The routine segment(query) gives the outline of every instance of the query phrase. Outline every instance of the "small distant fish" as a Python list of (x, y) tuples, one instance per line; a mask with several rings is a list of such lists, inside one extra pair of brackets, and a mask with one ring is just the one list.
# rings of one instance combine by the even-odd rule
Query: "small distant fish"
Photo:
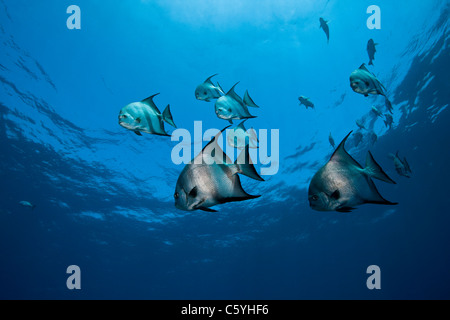
[(26, 207), (30, 207), (33, 211), (36, 206), (36, 205), (33, 204), (28, 201), (20, 201), (19, 204)]
[(320, 23), (320, 27), (318, 28), (322, 28), (324, 31), (326, 35), (327, 39), (327, 43), (329, 43), (329, 30), (328, 21), (324, 20), (321, 16), (319, 20)]
[(247, 119), (243, 120), (235, 129), (234, 127), (232, 134), (227, 134), (227, 141), (229, 145), (240, 150), (244, 149), (247, 145), (251, 148), (258, 148), (258, 141), (256, 133), (253, 128), (246, 130), (244, 123)]
[(385, 105), (388, 111), (392, 114), (393, 114), (393, 109), (392, 104), (389, 99), (388, 100), (385, 96)]
[(383, 115), (381, 111), (375, 106), (372, 106), (372, 112), (378, 117), (382, 117)]
[(370, 94), (375, 95), (381, 95), (385, 97), (385, 102), (386, 106), (390, 113), (393, 113), (392, 105), (385, 93), (386, 89), (383, 85), (365, 66), (363, 63), (359, 68), (351, 73), (350, 78), (350, 85), (353, 91), (357, 93), (362, 94), (366, 97)]
[(213, 83), (211, 79), (212, 78), (218, 74), (214, 74), (206, 79), (202, 84), (198, 85), (195, 91), (195, 96), (197, 100), (205, 101), (209, 103), (211, 99), (217, 99), (221, 97), (224, 93), (219, 84), (215, 85)]
[(389, 127), (389, 129), (392, 129), (393, 119), (392, 115), (388, 114), (384, 114), (385, 118), (384, 122), (386, 127)]
[(132, 103), (121, 109), (119, 116), (119, 125), (134, 132), (141, 137), (141, 132), (165, 136), (170, 136), (165, 130), (163, 120), (176, 128), (176, 126), (173, 120), (170, 110), (170, 105), (167, 106), (162, 114), (161, 113), (153, 101), (153, 98), (159, 94), (159, 93), (149, 97), (139, 102)]
[(355, 122), (356, 124), (360, 129), (367, 130), (364, 125), (361, 121), (362, 120), (356, 120)]
[(399, 155), (399, 154), (398, 150), (396, 154), (397, 155), (391, 154), (388, 155), (393, 159), (395, 168), (398, 174), (407, 178), (410, 178), (411, 176), (410, 174), (412, 173), (411, 169), (408, 163), (406, 158), (405, 158), (402, 160)]
[(217, 143), (218, 138), (229, 126), (215, 136), (205, 147), (202, 151), (191, 163), (186, 165), (178, 178), (174, 195), (176, 209), (187, 211), (201, 210), (209, 212), (218, 212), (210, 207), (230, 202), (243, 201), (253, 199), (260, 197), (259, 195), (255, 196), (248, 194), (243, 189), (238, 174), (243, 174), (255, 180), (264, 181), (257, 173), (251, 161), (249, 153), (249, 148), (248, 144), (233, 164)]
[(372, 132), (369, 133), (369, 135), (372, 146), (377, 142), (378, 138), (377, 134), (376, 133), (372, 131)]
[(377, 43), (375, 43), (373, 39), (370, 39), (368, 42), (367, 47), (367, 51), (369, 56), (369, 60), (370, 60), (368, 64), (371, 65), (373, 65), (373, 60), (375, 60), (376, 47)]
[(329, 138), (329, 142), (332, 147), (333, 147), (334, 150), (335, 148), (335, 142), (332, 136), (331, 132), (330, 131)]
[(358, 147), (360, 143), (361, 143), (363, 138), (363, 134), (359, 131), (358, 131), (354, 134), (353, 135), (353, 140), (356, 148), (357, 147)]
[(215, 111), (217, 116), (222, 119), (227, 120), (232, 124), (232, 120), (239, 120), (252, 118), (256, 118), (256, 116), (251, 115), (247, 107), (247, 106), (257, 108), (259, 108), (252, 99), (249, 94), (247, 89), (244, 95), (244, 99), (237, 95), (234, 89), (239, 82), (238, 82), (229, 90), (227, 94), (218, 98), (215, 104)]
[(356, 206), (366, 204), (396, 205), (397, 204), (386, 200), (381, 196), (371, 178), (378, 179), (388, 183), (395, 184), (375, 161), (369, 150), (366, 160), (366, 167), (364, 168), (345, 151), (345, 143), (352, 132), (351, 131), (338, 147), (327, 164), (318, 171), (311, 180), (308, 193), (308, 200), (312, 209), (318, 211), (327, 211), (350, 212), (355, 209)]
[(300, 101), (300, 105), (305, 105), (306, 109), (310, 108), (314, 109), (315, 108), (314, 103), (311, 102), (310, 98), (303, 96), (301, 96), (297, 99)]

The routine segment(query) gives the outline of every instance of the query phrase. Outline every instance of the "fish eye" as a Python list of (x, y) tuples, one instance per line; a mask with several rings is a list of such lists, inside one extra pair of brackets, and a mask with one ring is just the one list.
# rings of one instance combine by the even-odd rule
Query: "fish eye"
[(319, 199), (320, 198), (316, 195), (313, 195), (311, 198), (312, 201), (318, 201)]

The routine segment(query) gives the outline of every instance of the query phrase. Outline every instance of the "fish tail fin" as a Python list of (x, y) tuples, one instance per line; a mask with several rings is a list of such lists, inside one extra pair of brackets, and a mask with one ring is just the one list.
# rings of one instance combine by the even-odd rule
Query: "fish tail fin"
[(368, 64), (368, 65), (372, 65), (373, 66), (374, 65), (372, 60), (370, 60)]
[(246, 145), (244, 149), (240, 154), (236, 160), (234, 165), (236, 166), (236, 173), (240, 173), (245, 175), (252, 179), (260, 181), (264, 181), (264, 180), (257, 172), (251, 160), (249, 153), (249, 145)]
[(250, 107), (259, 108), (258, 104), (257, 106), (256, 104), (250, 96), (248, 92), (248, 90), (245, 91), (247, 92), (245, 92), (243, 100), (244, 104)]
[(364, 171), (367, 175), (371, 177), (388, 183), (395, 184), (397, 183), (391, 179), (383, 170), (380, 165), (376, 162), (372, 155), (370, 151), (369, 151), (367, 155), (366, 162), (366, 167)]
[(173, 119), (170, 109), (170, 105), (167, 105), (167, 106), (163, 112), (162, 117), (163, 120), (172, 126), (176, 128), (178, 128), (177, 127), (174, 122)]

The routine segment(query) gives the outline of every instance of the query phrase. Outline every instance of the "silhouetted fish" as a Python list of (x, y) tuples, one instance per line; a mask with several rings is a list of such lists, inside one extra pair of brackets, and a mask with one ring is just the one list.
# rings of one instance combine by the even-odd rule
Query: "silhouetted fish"
[(318, 211), (327, 211), (350, 212), (355, 209), (354, 207), (360, 205), (369, 203), (373, 204), (392, 205), (397, 204), (385, 200), (379, 193), (371, 178), (375, 178), (386, 182), (395, 184), (395, 182), (387, 176), (379, 165), (374, 160), (372, 154), (368, 152), (366, 163), (366, 167), (362, 168), (345, 150), (345, 143), (351, 133), (351, 131), (338, 147), (327, 164), (318, 171), (313, 177), (309, 187), (308, 199), (312, 209)]
[(215, 136), (205, 147), (199, 155), (189, 164), (185, 166), (178, 179), (174, 196), (175, 200), (175, 206), (181, 210), (188, 211), (201, 210), (211, 212), (218, 212), (209, 208), (216, 205), (231, 202), (248, 200), (257, 198), (261, 196), (250, 195), (243, 190), (238, 174), (243, 174), (255, 180), (264, 181), (257, 173), (251, 161), (249, 154), (249, 148), (248, 144), (241, 153), (234, 164), (229, 159), (217, 143), (218, 138), (227, 127)]
[(212, 99), (217, 99), (221, 97), (224, 93), (221, 88), (219, 84), (215, 85), (213, 83), (210, 79), (218, 74), (214, 74), (206, 79), (202, 84), (198, 85), (195, 91), (195, 96), (197, 100), (200, 100), (208, 102)]
[(237, 95), (234, 89), (239, 82), (238, 82), (223, 96), (218, 99), (215, 104), (215, 111), (217, 116), (222, 119), (227, 120), (231, 123), (233, 123), (232, 120), (239, 120), (251, 118), (256, 118), (255, 116), (251, 115), (247, 107), (248, 106), (258, 108), (246, 90), (244, 97), (244, 101), (239, 95)]
[(119, 124), (123, 127), (134, 132), (138, 135), (142, 135), (141, 132), (165, 136), (169, 136), (165, 130), (163, 120), (174, 127), (176, 127), (171, 114), (169, 104), (167, 106), (162, 114), (154, 103), (152, 99), (160, 93), (153, 95), (148, 98), (141, 101), (132, 103), (121, 109), (119, 116)]
[(329, 34), (330, 36), (329, 30), (328, 21), (324, 20), (322, 17), (319, 19), (320, 23), (320, 29), (321, 27), (324, 31), (326, 35), (327, 39), (327, 43), (329, 43)]
[(367, 46), (367, 50), (369, 57), (369, 65), (373, 65), (373, 60), (375, 60), (376, 47), (377, 43), (375, 43), (373, 39), (370, 39), (368, 42)]

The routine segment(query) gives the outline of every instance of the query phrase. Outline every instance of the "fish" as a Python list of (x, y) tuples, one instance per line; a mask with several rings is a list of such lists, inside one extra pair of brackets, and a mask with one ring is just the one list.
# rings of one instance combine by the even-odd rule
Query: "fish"
[(363, 134), (359, 131), (357, 131), (357, 132), (353, 134), (353, 140), (355, 147), (358, 147), (360, 143), (361, 143), (363, 138)]
[(297, 99), (300, 101), (300, 105), (305, 105), (306, 109), (310, 108), (314, 109), (315, 108), (314, 103), (311, 102), (310, 98), (303, 96), (301, 96)]
[(247, 107), (248, 106), (256, 108), (260, 107), (254, 103), (247, 90), (244, 95), (244, 99), (237, 95), (234, 89), (239, 82), (237, 82), (227, 93), (227, 94), (217, 99), (215, 106), (215, 111), (217, 116), (221, 119), (228, 120), (232, 125), (234, 120), (241, 120), (245, 119), (256, 118), (256, 116), (251, 115)]
[(370, 140), (372, 145), (373, 145), (377, 142), (378, 138), (378, 137), (376, 133), (372, 131), (372, 132), (369, 133)]
[(332, 136), (331, 132), (330, 131), (329, 138), (329, 142), (332, 147), (333, 147), (334, 150), (335, 148), (335, 142)]
[(372, 112), (378, 117), (382, 117), (383, 115), (381, 111), (379, 111), (379, 110), (376, 106), (372, 106)]
[(360, 129), (367, 130), (364, 125), (361, 121), (362, 120), (356, 120), (355, 122), (356, 124)]
[(393, 119), (392, 115), (388, 114), (384, 114), (385, 118), (384, 122), (386, 127), (389, 127), (389, 129), (392, 129)]
[(322, 28), (326, 35), (327, 39), (327, 43), (329, 43), (329, 30), (328, 21), (324, 20), (321, 16), (320, 18), (319, 21), (320, 23), (320, 27), (318, 28)]
[(251, 195), (243, 190), (238, 173), (242, 174), (258, 181), (265, 181), (260, 177), (252, 163), (249, 153), (249, 147), (247, 144), (233, 164), (217, 143), (219, 137), (230, 125), (216, 135), (190, 163), (186, 165), (180, 174), (177, 181), (174, 195), (175, 207), (184, 211), (191, 211), (200, 210), (208, 212), (218, 212), (210, 207), (226, 203), (249, 200), (259, 198), (261, 195)]
[(170, 136), (166, 131), (164, 127), (164, 121), (176, 128), (170, 109), (170, 104), (166, 107), (162, 115), (152, 99), (160, 93), (157, 93), (139, 102), (133, 102), (122, 108), (119, 115), (119, 125), (133, 132), (141, 137), (141, 132), (164, 136)]
[(30, 207), (33, 211), (36, 206), (36, 205), (33, 204), (28, 201), (20, 201), (19, 204), (26, 207)]
[(399, 155), (399, 150), (395, 155), (391, 153), (389, 155), (392, 160), (393, 158), (395, 168), (398, 174), (403, 177), (410, 178), (411, 176), (410, 174), (412, 173), (411, 169), (405, 157), (402, 161)]
[(258, 148), (258, 141), (256, 133), (252, 127), (247, 131), (244, 125), (246, 119), (233, 129), (231, 134), (227, 134), (227, 141), (229, 145), (233, 147), (241, 150), (245, 148), (245, 146), (249, 145), (249, 148)]
[(368, 152), (366, 160), (366, 167), (364, 168), (355, 160), (349, 155), (345, 149), (345, 143), (352, 132), (350, 132), (343, 140), (338, 147), (327, 164), (322, 167), (313, 177), (310, 183), (308, 191), (308, 200), (311, 208), (316, 211), (335, 211), (343, 213), (353, 212), (357, 206), (365, 204), (396, 205), (399, 203), (391, 202), (383, 198), (380, 194), (371, 178), (378, 179), (391, 184), (396, 184), (383, 170), (374, 159), (370, 151)]
[(386, 108), (389, 112), (389, 113), (393, 114), (393, 109), (392, 104), (389, 99), (385, 98), (385, 104)]
[(214, 74), (206, 79), (202, 84), (198, 85), (196, 89), (195, 90), (195, 96), (197, 100), (205, 101), (209, 103), (211, 99), (217, 99), (221, 97), (224, 93), (222, 89), (219, 84), (215, 85), (214, 84), (211, 79), (218, 74)]
[(385, 104), (390, 113), (393, 113), (392, 105), (390, 101), (387, 97), (385, 93), (386, 89), (380, 81), (366, 68), (365, 64), (362, 64), (359, 68), (352, 72), (350, 76), (350, 85), (353, 91), (360, 94), (364, 95), (366, 98), (369, 94), (374, 95), (380, 95), (384, 96), (385, 100)]
[(385, 96), (385, 88), (381, 82), (365, 67), (365, 64), (362, 64), (359, 68), (352, 72), (350, 76), (350, 85), (353, 91), (357, 93), (362, 94), (367, 97), (369, 94), (376, 95), (381, 95)]
[(368, 65), (373, 65), (373, 60), (375, 60), (376, 47), (377, 43), (375, 43), (373, 39), (370, 39), (367, 44), (367, 50), (369, 57), (369, 61)]

